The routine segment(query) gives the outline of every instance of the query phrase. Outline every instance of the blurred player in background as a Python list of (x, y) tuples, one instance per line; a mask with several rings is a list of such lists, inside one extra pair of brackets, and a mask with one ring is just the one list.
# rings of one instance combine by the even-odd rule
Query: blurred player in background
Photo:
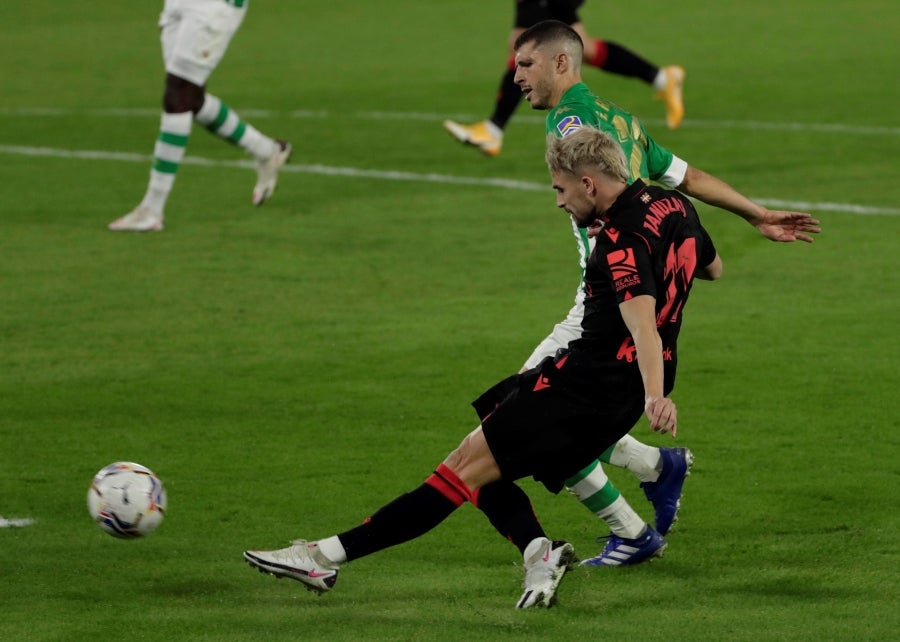
[[(542, 21), (550, 19), (559, 20), (572, 27), (581, 36), (584, 46), (584, 60), (590, 65), (611, 73), (640, 79), (657, 89), (656, 97), (664, 101), (666, 108), (666, 121), (670, 129), (678, 128), (683, 118), (684, 112), (682, 90), (685, 74), (684, 69), (679, 66), (658, 67), (617, 43), (595, 38), (587, 33), (577, 11), (585, 0), (517, 0), (514, 27), (509, 38), (510, 50), (518, 37), (528, 28)], [(457, 140), (478, 148), (486, 155), (495, 156), (501, 152), (503, 132), (521, 100), (522, 94), (514, 81), (515, 67), (514, 54), (510, 54), (507, 64), (507, 69), (502, 77), (492, 116), (488, 119), (469, 125), (461, 124), (451, 120), (444, 121), (444, 128)]]
[[(653, 431), (677, 431), (677, 408), (668, 396), (674, 387), (682, 312), (695, 278), (719, 279), (723, 265), (691, 202), (679, 193), (647, 185), (638, 179), (631, 183), (624, 153), (612, 136), (587, 127), (569, 138), (550, 138), (546, 157), (558, 207), (565, 209), (579, 226), (607, 226), (587, 267), (584, 334), (566, 350), (529, 371), (508, 377), (485, 392), (473, 403), (481, 422), (421, 485), (379, 509), (358, 526), (317, 541), (298, 540), (284, 550), (244, 552), (246, 562), (266, 573), (298, 580), (311, 590), (322, 593), (334, 587), (341, 565), (420, 536), (441, 523), (466, 501), (478, 506), (521, 551), (525, 565), (524, 591), (516, 607), (551, 607), (559, 583), (575, 559), (572, 544), (547, 538), (525, 494), (513, 481), (530, 475), (552, 492), (560, 492), (566, 479), (623, 435), (645, 414)], [(628, 342), (638, 359), (622, 358), (622, 345)], [(681, 278), (671, 279), (668, 270), (677, 264)]]
[[(818, 221), (804, 213), (769, 210), (755, 203), (722, 181), (688, 164), (652, 139), (633, 115), (594, 95), (581, 80), (582, 39), (574, 29), (559, 21), (544, 21), (523, 32), (514, 44), (516, 64), (515, 80), (533, 109), (548, 110), (546, 133), (564, 138), (586, 127), (599, 129), (608, 133), (621, 145), (627, 159), (631, 179), (651, 179), (709, 204), (738, 214), (771, 240), (785, 242), (801, 241), (812, 242), (811, 233), (819, 233)], [(601, 460), (627, 469), (637, 476), (647, 497), (654, 505), (657, 534), (644, 522), (610, 483), (599, 462), (594, 462), (565, 483), (584, 505), (608, 524), (612, 533), (603, 551), (586, 563), (594, 565), (632, 564), (660, 554), (666, 546), (662, 537), (676, 518), (683, 480), (694, 457), (686, 448), (654, 448), (627, 435), (601, 456)], [(525, 364), (527, 369), (582, 336), (585, 292), (582, 284), (576, 295), (575, 304), (566, 317), (539, 346)], [(594, 247), (592, 231), (579, 227), (573, 219), (572, 224), (578, 244), (582, 272)], [(624, 351), (624, 358), (635, 357), (630, 351)]]
[(289, 143), (267, 137), (245, 121), (216, 96), (206, 91), (206, 82), (222, 59), (232, 38), (242, 24), (247, 8), (247, 0), (166, 0), (159, 22), (166, 77), (160, 131), (154, 150), (154, 159), (145, 196), (134, 210), (109, 224), (109, 229), (116, 231), (157, 231), (163, 229), (164, 209), (187, 145), (193, 121), (232, 144), (238, 145), (256, 159), (257, 179), (252, 198), (253, 205), (261, 205), (275, 190), (278, 172), (289, 158), (292, 150)]

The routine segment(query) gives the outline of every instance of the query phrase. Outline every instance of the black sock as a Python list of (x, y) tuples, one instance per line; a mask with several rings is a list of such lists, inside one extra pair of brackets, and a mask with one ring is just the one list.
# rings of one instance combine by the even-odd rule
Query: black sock
[(381, 508), (361, 525), (338, 535), (349, 560), (357, 559), (391, 546), (405, 542), (420, 536), (433, 528), (445, 519), (457, 508), (456, 504), (430, 485), (424, 484), (415, 490), (400, 496)]
[(507, 123), (511, 118), (523, 96), (521, 89), (514, 82), (515, 70), (507, 70), (502, 79), (499, 89), (494, 112), (490, 119), (495, 124), (501, 129), (504, 129)]
[(618, 44), (606, 41), (607, 53), (606, 58), (601, 67), (604, 71), (626, 76), (639, 78), (652, 85), (658, 72), (659, 68), (627, 49)]
[(514, 483), (501, 480), (484, 486), (478, 491), (477, 506), (488, 518), (494, 527), (524, 553), (526, 547), (534, 538), (546, 536), (534, 512), (528, 496)]

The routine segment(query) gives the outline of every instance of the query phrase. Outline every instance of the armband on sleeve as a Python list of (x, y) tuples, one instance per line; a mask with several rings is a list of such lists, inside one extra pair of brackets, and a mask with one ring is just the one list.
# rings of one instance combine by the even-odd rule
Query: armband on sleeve
[(671, 188), (675, 188), (679, 185), (684, 182), (688, 165), (685, 161), (674, 155), (673, 156), (671, 164), (662, 177), (660, 177), (659, 182)]

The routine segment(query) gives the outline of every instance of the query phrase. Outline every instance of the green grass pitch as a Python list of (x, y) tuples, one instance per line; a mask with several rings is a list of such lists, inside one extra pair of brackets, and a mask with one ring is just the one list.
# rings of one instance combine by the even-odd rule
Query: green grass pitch
[[(0, 32), (0, 517), (36, 520), (26, 528), (0, 528), (0, 639), (12, 641), (127, 640), (888, 640), (897, 638), (898, 619), (898, 301), (900, 94), (895, 76), (900, 15), (889, 0), (726, 3), (588, 2), (581, 14), (589, 30), (661, 62), (685, 65), (687, 116), (682, 128), (670, 133), (648, 86), (587, 69), (590, 86), (641, 116), (659, 142), (762, 202), (811, 211), (823, 221), (816, 244), (775, 245), (729, 214), (699, 209), (726, 263), (721, 282), (697, 284), (684, 329), (678, 386), (679, 438), (698, 458), (665, 558), (633, 569), (574, 571), (561, 585), (557, 609), (516, 612), (521, 576), (519, 555), (468, 505), (422, 539), (349, 564), (333, 592), (321, 597), (253, 572), (240, 559), (244, 548), (274, 548), (344, 530), (422, 480), (476, 423), (469, 400), (517, 368), (569, 306), (579, 277), (569, 225), (554, 203), (542, 159), (543, 115), (520, 107), (498, 158), (487, 159), (453, 141), (440, 127), (443, 118), (480, 119), (489, 114), (504, 60), (513, 2), (252, 0), (247, 19), (208, 87), (264, 132), (293, 141), (296, 152), (273, 200), (257, 210), (249, 204), (254, 175), (248, 158), (196, 126), (159, 235), (113, 235), (104, 226), (136, 205), (146, 185), (163, 81), (155, 22), (163, 2), (30, 0), (4, 7)], [(115, 541), (92, 524), (85, 509), (86, 488), (96, 469), (119, 459), (139, 461), (161, 475), (170, 495), (169, 515), (158, 531), (142, 541)], [(592, 556), (605, 529), (573, 500), (523, 481), (547, 530)], [(644, 517), (653, 518), (635, 480), (611, 469), (614, 481)], [(634, 435), (658, 445), (671, 444), (641, 423)]]

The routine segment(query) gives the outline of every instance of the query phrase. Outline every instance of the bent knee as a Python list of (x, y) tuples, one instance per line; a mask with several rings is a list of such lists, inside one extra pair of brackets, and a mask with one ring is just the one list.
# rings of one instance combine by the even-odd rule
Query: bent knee
[(480, 427), (466, 436), (456, 449), (450, 453), (443, 463), (449, 468), (470, 488), (474, 490), (484, 485), (500, 478), (500, 471), (488, 446)]
[(203, 87), (198, 86), (191, 82), (168, 73), (166, 80), (166, 84), (163, 99), (163, 108), (165, 112), (172, 113), (197, 112), (203, 106), (205, 91)]

